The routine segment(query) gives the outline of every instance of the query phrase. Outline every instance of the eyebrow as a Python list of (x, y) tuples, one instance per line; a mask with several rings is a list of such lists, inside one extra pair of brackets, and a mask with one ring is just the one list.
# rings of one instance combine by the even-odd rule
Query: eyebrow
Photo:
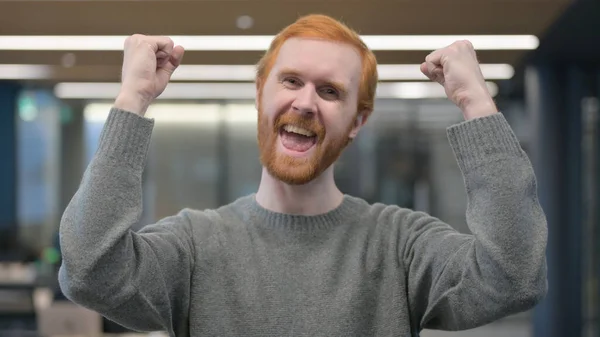
[[(345, 85), (338, 81), (328, 80), (327, 81), (323, 81), (325, 84), (333, 87), (341, 94), (339, 95), (343, 97), (347, 96), (348, 92), (348, 91)], [(295, 69), (291, 68), (282, 68), (278, 73), (278, 78), (280, 78), (284, 76), (292, 76), (301, 77), (301, 76), (300, 72)]]

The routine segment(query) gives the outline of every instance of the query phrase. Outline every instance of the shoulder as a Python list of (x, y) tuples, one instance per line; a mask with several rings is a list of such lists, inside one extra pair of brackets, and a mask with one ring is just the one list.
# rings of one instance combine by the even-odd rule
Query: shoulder
[(209, 256), (220, 250), (226, 238), (237, 233), (243, 233), (239, 230), (243, 226), (245, 217), (249, 214), (243, 207), (244, 197), (231, 203), (217, 208), (198, 209), (200, 208), (184, 208), (175, 214), (161, 219), (158, 223), (144, 227), (141, 232), (151, 233), (158, 231), (168, 231), (174, 233), (183, 241), (187, 242), (198, 252), (202, 252), (204, 257)]
[(185, 208), (180, 211), (179, 216), (185, 218), (189, 223), (190, 229), (196, 238), (200, 237), (205, 238), (212, 236), (220, 232), (227, 231), (240, 226), (245, 223), (247, 223), (251, 216), (250, 208), (246, 206), (249, 204), (251, 196), (244, 196), (228, 204), (216, 208), (206, 209), (199, 209)]
[(441, 220), (423, 211), (419, 211), (393, 204), (387, 204), (379, 202), (370, 203), (360, 198), (354, 197), (349, 197), (361, 210), (361, 223), (368, 224), (377, 230), (383, 230), (387, 232), (393, 232), (410, 230), (420, 226), (435, 224), (440, 226), (448, 227)]
[(363, 217), (369, 218), (373, 220), (391, 220), (398, 217), (403, 217), (411, 213), (416, 212), (411, 209), (392, 204), (387, 204), (379, 202), (369, 202), (364, 199), (358, 197), (352, 196), (347, 195), (346, 198), (350, 200), (359, 210)]
[(251, 209), (250, 207), (252, 195), (241, 197), (230, 203), (213, 209), (193, 209), (187, 208), (182, 210), (182, 213), (189, 218), (190, 222), (193, 227), (220, 226), (229, 224), (233, 224), (246, 221), (250, 217)]

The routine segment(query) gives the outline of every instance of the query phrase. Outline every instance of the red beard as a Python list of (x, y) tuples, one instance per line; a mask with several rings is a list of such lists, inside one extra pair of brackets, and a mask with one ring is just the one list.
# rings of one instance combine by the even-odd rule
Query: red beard
[[(268, 119), (264, 114), (259, 103), (258, 112), (258, 142), (260, 153), (260, 160), (262, 164), (273, 177), (290, 185), (300, 185), (308, 183), (317, 177), (338, 159), (344, 149), (350, 142), (349, 135), (353, 126), (352, 122), (341, 136), (333, 139), (325, 139), (326, 132), (324, 127), (315, 117), (305, 117), (298, 114), (289, 112), (278, 116), (271, 128)], [(296, 158), (277, 152), (277, 143), (281, 127), (287, 124), (295, 125), (316, 133), (316, 143), (312, 156), (305, 158)]]

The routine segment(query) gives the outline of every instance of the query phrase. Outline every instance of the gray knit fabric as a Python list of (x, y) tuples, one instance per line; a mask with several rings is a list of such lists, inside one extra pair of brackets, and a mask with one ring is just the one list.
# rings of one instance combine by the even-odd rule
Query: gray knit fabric
[(147, 331), (166, 331), (172, 336), (417, 336), (423, 328), (455, 330), (472, 328), (533, 307), (547, 292), (545, 249), (547, 237), (545, 217), (537, 199), (536, 182), (530, 162), (501, 112), (448, 127), (448, 136), (464, 178), (468, 200), (466, 219), (473, 235), (460, 234), (448, 225), (429, 215), (390, 205), (371, 204), (347, 194), (339, 207), (325, 214), (313, 216), (279, 214), (263, 209), (251, 194), (215, 210), (184, 210), (134, 233), (130, 228), (139, 220), (142, 209), (142, 174), (149, 146), (154, 121), (122, 110), (112, 109), (103, 130), (98, 150), (86, 171), (79, 189), (65, 211), (60, 226), (63, 261), (59, 274), (60, 285), (68, 298), (132, 329)]

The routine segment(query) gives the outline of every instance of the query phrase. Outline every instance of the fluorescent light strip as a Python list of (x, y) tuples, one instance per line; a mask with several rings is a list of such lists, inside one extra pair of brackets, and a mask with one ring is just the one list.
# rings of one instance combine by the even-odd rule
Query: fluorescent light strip
[[(536, 49), (539, 45), (539, 39), (532, 35), (410, 35), (406, 36), (398, 35), (364, 35), (361, 39), (373, 50), (433, 50), (447, 46), (458, 40), (469, 39), (477, 50), (529, 50)], [(127, 36), (29, 36), (10, 36), (0, 36), (0, 50), (58, 50), (81, 51), (85, 50), (108, 51), (121, 51), (125, 40)], [(176, 44), (182, 45), (187, 51), (263, 51), (268, 48), (274, 36), (263, 35), (233, 36), (225, 35), (221, 36), (170, 36)]]
[(36, 65), (14, 64), (0, 64), (0, 79), (16, 80), (39, 79), (46, 79), (51, 78), (53, 74), (53, 70), (52, 66), (44, 65)]
[[(149, 118), (153, 118), (162, 122), (179, 123), (215, 123), (219, 121), (219, 105), (207, 104), (154, 104), (148, 108), (146, 115)], [(101, 103), (92, 103), (85, 106), (84, 111), (84, 117), (87, 122), (104, 122), (110, 112), (111, 104)]]
[(171, 78), (174, 81), (250, 81), (254, 81), (256, 72), (256, 66), (252, 65), (180, 65)]
[[(409, 65), (411, 64), (403, 65), (402, 64), (392, 65), (383, 64), (378, 66), (379, 80), (385, 81), (394, 80), (428, 80), (426, 76), (420, 71), (420, 65)], [(480, 64), (480, 68), (485, 79), (490, 80), (496, 80), (509, 79), (514, 76), (514, 68), (508, 64)]]
[[(172, 81), (254, 81), (255, 77), (255, 65), (181, 65), (172, 76)], [(51, 79), (55, 74), (54, 67), (47, 65), (5, 64), (0, 66), (0, 79)], [(378, 66), (379, 80), (386, 81), (419, 80), (428, 80), (420, 71), (420, 65), (416, 64), (384, 64)], [(480, 67), (485, 78), (489, 80), (495, 80), (508, 79), (512, 78), (514, 74), (514, 70), (512, 66), (508, 64), (481, 64)]]
[[(195, 124), (216, 124), (222, 119), (226, 122), (231, 123), (256, 124), (257, 120), (257, 111), (253, 104), (229, 104), (225, 105), (207, 104), (186, 104), (158, 103), (150, 106), (145, 116), (154, 119), (159, 123), (180, 124), (190, 125), (195, 127)], [(90, 103), (85, 106), (84, 111), (84, 119), (89, 122), (104, 122), (108, 116), (112, 104), (104, 103)]]
[(536, 49), (539, 45), (539, 40), (536, 36), (530, 35), (468, 35), (464, 36), (456, 35), (440, 35), (436, 36), (417, 35), (413, 36), (365, 36), (363, 41), (373, 50), (433, 50), (450, 45), (458, 40), (470, 40), (476, 50), (531, 50)]
[[(165, 90), (158, 98), (159, 100), (170, 99), (174, 100), (179, 99), (255, 99), (256, 89), (254, 83), (170, 83)], [(377, 98), (408, 99), (447, 98), (442, 86), (433, 82), (387, 82), (378, 84)], [(65, 82), (55, 85), (54, 94), (60, 99), (114, 99), (118, 94), (120, 87), (120, 83), (92, 83)], [(498, 90), (497, 84), (491, 82), (486, 82), (491, 94), (496, 97)]]
[[(170, 83), (157, 99), (254, 99), (256, 91), (254, 83)], [(70, 82), (57, 83), (54, 89), (54, 93), (58, 98), (67, 99), (114, 99), (119, 92), (121, 85), (120, 83), (92, 83)]]
[[(255, 78), (255, 71), (256, 69), (254, 65), (181, 65), (172, 76), (172, 81), (253, 81)], [(379, 79), (383, 81), (418, 80), (427, 80), (426, 76), (420, 71), (420, 64), (382, 64), (378, 66)], [(512, 78), (514, 74), (514, 70), (512, 66), (508, 64), (481, 64), (480, 67), (485, 78), (489, 80), (495, 80), (508, 79)]]

